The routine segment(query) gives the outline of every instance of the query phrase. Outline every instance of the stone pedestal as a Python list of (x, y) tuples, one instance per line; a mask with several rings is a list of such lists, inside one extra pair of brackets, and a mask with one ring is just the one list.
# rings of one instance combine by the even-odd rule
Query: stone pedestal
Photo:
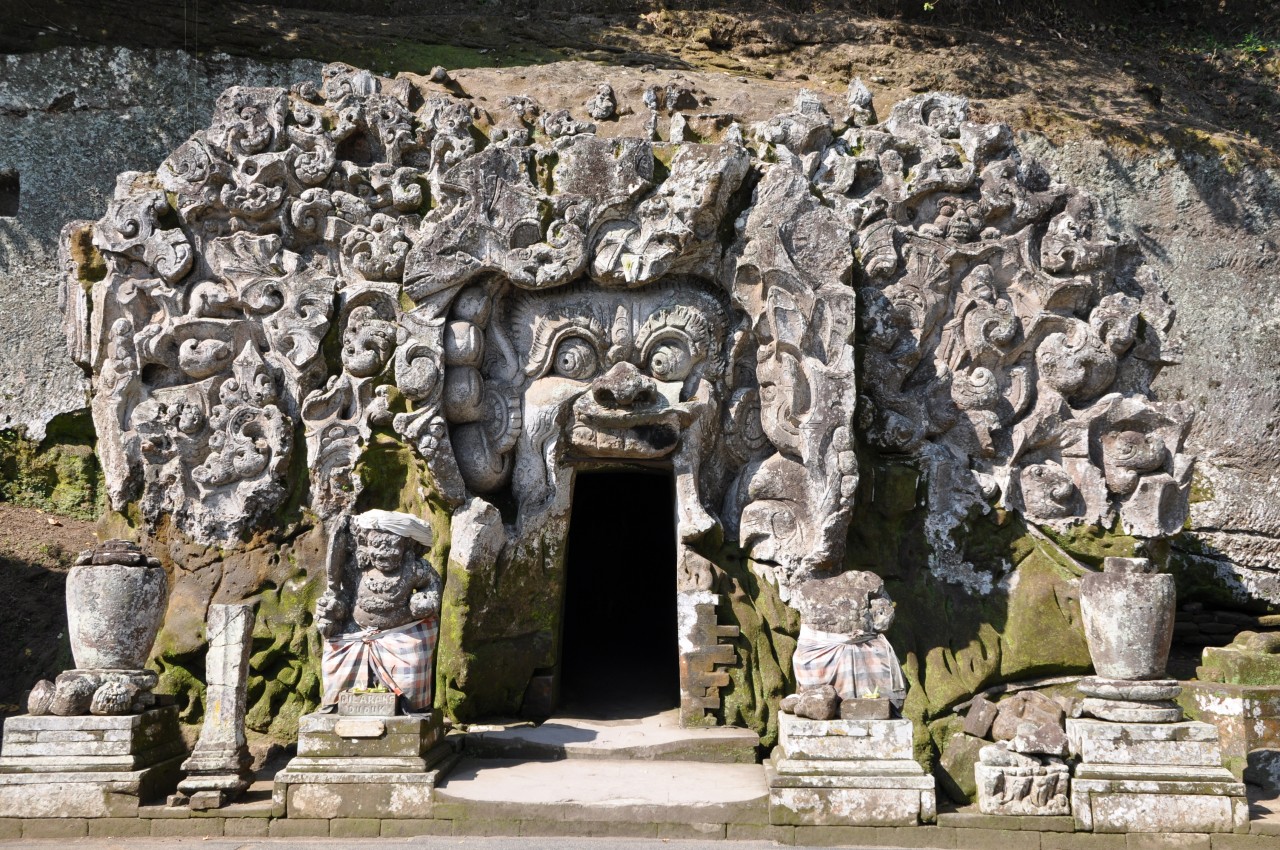
[(1280, 687), (1200, 681), (1186, 683), (1180, 702), (1194, 718), (1213, 725), (1218, 729), (1226, 767), (1249, 782), (1261, 785), (1269, 791), (1280, 792)]
[(186, 751), (178, 726), (178, 709), (173, 705), (131, 715), (97, 716), (17, 716), (6, 720), (0, 757), (0, 817), (136, 817), (140, 801), (161, 797), (175, 785)]
[(273, 798), (277, 814), (292, 817), (345, 817), (422, 818), (431, 816), (433, 788), (456, 759), (445, 740), (441, 718), (435, 713), (418, 716), (353, 716), (334, 714), (309, 714), (300, 720), (298, 754), (276, 777)]
[(781, 713), (779, 745), (765, 766), (769, 790), (770, 819), (773, 824), (818, 825), (905, 826), (936, 820), (936, 796), (933, 776), (925, 774), (913, 757), (912, 723), (907, 720), (808, 720)]
[(1067, 720), (1067, 735), (1079, 760), (1071, 788), (1071, 802), (1077, 830), (1105, 833), (1146, 832), (1248, 832), (1248, 808), (1244, 785), (1223, 767), (1216, 727), (1193, 721), (1169, 723), (1129, 723), (1083, 718)]

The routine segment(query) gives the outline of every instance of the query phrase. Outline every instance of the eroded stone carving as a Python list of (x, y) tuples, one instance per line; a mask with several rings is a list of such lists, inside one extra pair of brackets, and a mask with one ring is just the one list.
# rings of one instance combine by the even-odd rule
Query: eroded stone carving
[[(1107, 236), (1098, 204), (1020, 156), (1008, 127), (971, 122), (964, 99), (933, 93), (903, 101), (879, 124), (867, 89), (852, 85), (840, 124), (806, 91), (788, 112), (752, 126), (702, 122), (709, 143), (696, 143), (684, 111), (700, 104), (678, 81), (644, 93), (651, 131), (646, 138), (608, 138), (619, 95), (603, 84), (580, 112), (553, 112), (517, 93), (488, 110), (426, 80), (390, 79), (332, 64), (321, 81), (283, 89), (231, 88), (219, 99), (211, 125), (180, 146), (154, 174), (122, 174), (106, 218), (66, 232), (68, 337), (75, 357), (93, 373), (93, 406), (112, 506), (138, 499), (149, 527), (168, 522), (200, 542), (229, 542), (267, 527), (308, 467), (306, 504), (332, 527), (359, 509), (362, 455), (375, 434), (398, 438), (422, 456), (437, 496), (454, 511), (482, 499), (517, 507), (504, 521), (504, 544), (474, 548), (477, 574), (529, 560), (550, 569), (562, 555), (574, 470), (619, 462), (667, 465), (676, 475), (681, 593), (709, 593), (717, 571), (705, 554), (728, 538), (786, 601), (801, 582), (839, 572), (858, 483), (857, 440), (912, 457), (929, 472), (927, 532), (936, 575), (987, 593), (1001, 579), (965, 564), (952, 537), (972, 513), (1000, 505), (1055, 528), (1088, 521), (1151, 537), (1173, 532), (1184, 521), (1192, 460), (1182, 452), (1190, 408), (1148, 400), (1151, 378), (1176, 356), (1162, 338), (1173, 312), (1134, 249)], [(81, 297), (86, 238), (104, 257), (106, 273)], [(668, 141), (659, 140), (659, 113), (669, 117)]]
[(327, 588), (316, 604), (316, 626), (325, 640), (323, 660), (324, 706), (336, 706), (343, 691), (381, 688), (401, 698), (405, 710), (422, 711), (431, 708), (433, 660), (439, 625), (441, 578), (423, 556), (433, 540), (432, 528), (420, 519), (403, 513), (374, 510), (334, 521), (327, 563)]
[(900, 709), (906, 693), (905, 681), (897, 657), (883, 632), (891, 626), (895, 611), (880, 577), (866, 571), (851, 571), (832, 578), (810, 580), (799, 585), (792, 594), (791, 603), (801, 613), (801, 627), (793, 662), (799, 693), (784, 699), (781, 710), (816, 720), (852, 717), (859, 700), (885, 701), (885, 718), (890, 704)]

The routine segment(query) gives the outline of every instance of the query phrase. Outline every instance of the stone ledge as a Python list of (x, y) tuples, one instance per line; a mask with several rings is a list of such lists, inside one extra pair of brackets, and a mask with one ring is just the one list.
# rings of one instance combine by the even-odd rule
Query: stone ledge
[(940, 812), (937, 817), (937, 825), (968, 829), (972, 828), (1046, 832), (1072, 832), (1076, 829), (1071, 815), (1050, 816), (987, 815), (977, 811)]
[(123, 818), (44, 818), (0, 820), (0, 841), (17, 839), (234, 837), (255, 838), (403, 838), (425, 836), (561, 837), (630, 837), (684, 840), (770, 841), (777, 844), (821, 847), (854, 846), (909, 848), (916, 850), (1150, 850), (1278, 850), (1280, 828), (1264, 834), (1198, 833), (1094, 833), (1065, 831), (1065, 818), (991, 816), (962, 812), (941, 813), (939, 825), (903, 826), (791, 825), (706, 821), (616, 821), (560, 819), (531, 816), (512, 818), (477, 816), (449, 818), (265, 818), (261, 817), (191, 818), (155, 817)]

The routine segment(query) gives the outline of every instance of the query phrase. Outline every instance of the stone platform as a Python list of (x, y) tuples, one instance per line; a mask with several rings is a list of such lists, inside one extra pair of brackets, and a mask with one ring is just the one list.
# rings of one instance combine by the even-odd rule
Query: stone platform
[(566, 717), (554, 717), (540, 724), (520, 723), (473, 727), (466, 735), (466, 755), (485, 758), (559, 759), (564, 758), (656, 760), (756, 764), (760, 737), (749, 729), (734, 727), (705, 727), (690, 729), (680, 727), (678, 708), (642, 717), (609, 720)]
[(805, 720), (783, 712), (779, 721), (779, 744), (765, 768), (769, 792), (770, 821), (775, 824), (802, 825), (905, 826), (931, 822), (936, 818), (936, 794), (933, 776), (926, 775), (914, 759), (912, 723), (908, 720)]
[(19, 716), (6, 719), (0, 758), (0, 817), (126, 817), (137, 815), (140, 803), (168, 792), (176, 785), (186, 749), (178, 727), (178, 708), (169, 705), (138, 714), (110, 716)]
[(1223, 766), (1216, 727), (1190, 720), (1173, 723), (1123, 723), (1083, 718), (1067, 720), (1067, 732), (1072, 750), (1080, 759), (1071, 784), (1072, 811), (1077, 830), (1101, 833), (1225, 833), (1249, 831), (1249, 807), (1244, 786)]
[(376, 717), (313, 713), (300, 719), (298, 754), (275, 778), (272, 809), (277, 816), (296, 818), (431, 818), (435, 785), (457, 758), (444, 740), (442, 720), (436, 712), (419, 716)]

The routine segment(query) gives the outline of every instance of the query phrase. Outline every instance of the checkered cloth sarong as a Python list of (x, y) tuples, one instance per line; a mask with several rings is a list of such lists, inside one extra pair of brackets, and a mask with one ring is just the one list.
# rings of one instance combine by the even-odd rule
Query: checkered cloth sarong
[(438, 616), (432, 616), (391, 630), (366, 629), (325, 640), (322, 664), (324, 693), (322, 705), (336, 704), (341, 690), (368, 686), (372, 675), (395, 694), (402, 696), (412, 710), (430, 709), (432, 700), (432, 666), (439, 628)]
[(878, 634), (862, 639), (855, 639), (845, 634), (820, 631), (802, 625), (797, 646), (793, 658), (794, 671), (801, 691), (831, 684), (842, 699), (863, 697), (877, 689), (881, 698), (887, 698), (899, 704), (905, 697), (905, 680), (893, 649), (884, 635)]

